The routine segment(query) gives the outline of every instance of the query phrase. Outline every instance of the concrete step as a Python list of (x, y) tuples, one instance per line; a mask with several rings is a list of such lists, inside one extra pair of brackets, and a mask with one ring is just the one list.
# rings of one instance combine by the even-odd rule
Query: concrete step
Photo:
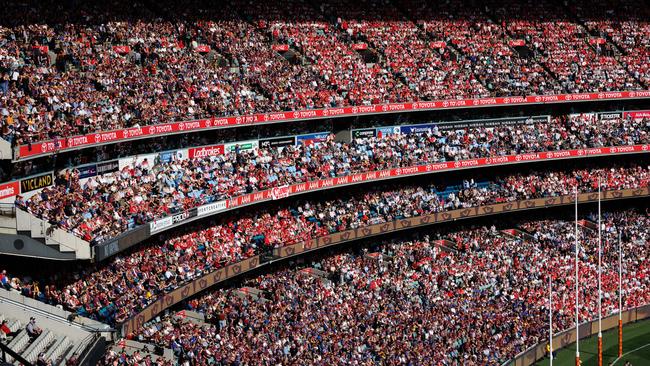
[(302, 274), (320, 278), (327, 279), (328, 275), (328, 273), (324, 271), (314, 268), (304, 268), (299, 271)]
[(242, 287), (242, 288), (235, 290), (233, 293), (237, 296), (243, 299), (247, 298), (249, 297), (254, 299), (255, 300), (259, 300), (263, 302), (267, 300), (263, 291), (255, 288), (249, 287)]
[(174, 314), (173, 318), (178, 319), (189, 321), (197, 324), (204, 325), (206, 324), (205, 319), (205, 314), (194, 311), (188, 310), (182, 310)]

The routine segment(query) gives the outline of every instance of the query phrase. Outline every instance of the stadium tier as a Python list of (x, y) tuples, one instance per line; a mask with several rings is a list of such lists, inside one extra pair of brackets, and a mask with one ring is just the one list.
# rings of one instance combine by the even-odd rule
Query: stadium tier
[(188, 282), (223, 267), (280, 247), (293, 245), (309, 239), (327, 236), (334, 233), (446, 211), (540, 198), (571, 195), (576, 186), (582, 192), (593, 192), (598, 189), (598, 177), (602, 178), (602, 190), (648, 189), (650, 180), (649, 165), (631, 166), (569, 171), (548, 171), (507, 176), (479, 182), (465, 181), (439, 189), (434, 182), (423, 186), (380, 187), (338, 194), (336, 199), (322, 201), (313, 200), (248, 212), (234, 217), (219, 217), (208, 223), (195, 225), (163, 236), (164, 240), (154, 240), (79, 275), (73, 272), (62, 275), (62, 280), (37, 294), (31, 293), (29, 284), (24, 288), (17, 277), (10, 286), (46, 301), (62, 305), (83, 315), (113, 324), (123, 322), (159, 298)]
[(398, 168), (408, 168), (451, 161), (563, 150), (644, 144), (650, 143), (650, 125), (643, 119), (601, 119), (595, 114), (561, 116), (550, 121), (517, 126), (487, 127), (440, 131), (434, 128), (424, 133), (399, 134), (354, 139), (351, 143), (334, 142), (331, 136), (321, 143), (248, 150), (216, 148), (190, 152), (188, 156), (172, 155), (169, 161), (156, 162), (144, 159), (111, 174), (82, 179), (78, 170), (67, 171), (54, 179), (58, 182), (26, 200), (19, 196), (16, 200), (17, 206), (92, 243), (101, 243), (135, 227), (165, 216), (181, 213), (198, 206), (219, 202), (239, 196), (300, 183)]
[[(145, 2), (114, 0), (102, 5), (91, 3), (68, 4), (49, 1), (29, 1), (7, 5), (0, 29), (2, 79), (0, 89), (3, 137), (16, 146), (55, 140), (53, 150), (70, 136), (87, 135), (94, 138), (97, 132), (213, 117), (253, 115), (276, 112), (424, 101), (489, 97), (520, 97), (594, 92), (594, 98), (604, 98), (598, 92), (647, 91), (647, 8), (642, 1), (626, 2), (623, 19), (601, 15), (606, 21), (592, 20), (582, 7), (514, 1), (499, 7), (469, 7), (461, 1), (451, 1), (437, 8), (418, 1), (385, 2), (376, 1), (354, 2), (332, 1), (317, 5), (296, 0), (280, 3), (234, 1), (215, 9), (210, 2), (197, 0), (181, 3), (158, 0), (154, 6)], [(576, 21), (576, 11), (587, 21)]]
[(436, 3), (422, 0), (232, 1), (23, 0), (0, 2), (0, 349), (0, 363), (30, 366), (474, 365), (529, 366), (584, 337), (650, 317), (650, 16), (650, 8), (645, 0), (446, 2)]
[[(554, 280), (554, 326), (565, 330), (573, 325), (574, 298), (572, 276), (574, 231), (573, 222), (546, 220), (520, 223), (515, 234), (498, 231), (493, 227), (447, 232), (435, 232), (413, 240), (395, 240), (377, 244), (372, 248), (337, 254), (306, 262), (296, 268), (282, 270), (245, 281), (241, 286), (212, 291), (187, 303), (186, 308), (204, 313), (208, 321), (200, 322), (172, 315), (148, 323), (136, 335), (136, 339), (172, 348), (179, 359), (204, 364), (259, 363), (356, 364), (501, 364), (527, 348), (548, 338), (547, 282), (549, 276)], [(624, 308), (632, 308), (650, 301), (647, 251), (649, 242), (647, 228), (650, 223), (646, 212), (625, 211), (604, 214), (604, 242), (603, 313), (607, 315), (618, 310), (617, 237), (619, 230), (625, 233)], [(581, 321), (592, 317), (597, 307), (597, 245), (593, 230), (583, 226), (580, 230)], [(107, 362), (121, 358), (119, 352), (106, 355)], [(436, 243), (442, 240), (452, 247), (446, 248)]]

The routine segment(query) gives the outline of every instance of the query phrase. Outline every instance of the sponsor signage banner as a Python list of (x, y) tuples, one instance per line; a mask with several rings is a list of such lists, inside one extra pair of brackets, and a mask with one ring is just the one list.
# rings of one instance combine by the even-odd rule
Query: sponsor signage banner
[(5, 183), (0, 185), (0, 199), (3, 199), (12, 197), (18, 195), (20, 191), (20, 184), (17, 180), (13, 182)]
[(352, 130), (352, 137), (353, 139), (364, 138), (372, 138), (376, 136), (376, 129), (372, 128), (370, 129), (362, 129)]
[(172, 218), (172, 216), (168, 216), (161, 219), (156, 220), (150, 223), (150, 233), (153, 234), (167, 228), (171, 227), (173, 223)]
[(53, 176), (52, 172), (47, 174), (41, 175), (34, 177), (21, 180), (20, 183), (21, 193), (24, 193), (39, 189), (44, 188), (53, 184), (54, 182)]
[(376, 136), (379, 138), (384, 138), (391, 135), (400, 133), (400, 127), (398, 126), (392, 126), (388, 127), (381, 127), (376, 129)]
[(159, 154), (159, 161), (162, 163), (167, 163), (171, 162), (175, 152), (164, 152)]
[(344, 107), (286, 112), (278, 112), (231, 117), (225, 117), (195, 120), (131, 128), (102, 132), (34, 143), (31, 147), (27, 145), (18, 146), (15, 156), (19, 158), (30, 157), (106, 143), (113, 143), (131, 139), (160, 136), (175, 133), (191, 132), (207, 129), (264, 123), (270, 123), (317, 118), (341, 117), (392, 112), (403, 112), (490, 106), (499, 105), (517, 105), (582, 101), (627, 99), (640, 98), (650, 98), (650, 89), (641, 91), (630, 91), (534, 96), (522, 96), (458, 100), (428, 101), (364, 106)]
[(225, 200), (221, 200), (223, 201), (220, 201), (204, 205), (201, 206), (197, 208), (197, 216), (201, 216), (208, 215), (225, 210), (226, 208), (227, 210), (227, 201)]
[(399, 129), (401, 134), (431, 132), (435, 127), (440, 131), (456, 130), (474, 127), (485, 127), (485, 128), (514, 125), (541, 123), (546, 123), (550, 121), (550, 116), (546, 115), (539, 116), (517, 117), (511, 117), (492, 119), (469, 120), (449, 122), (442, 122), (435, 124), (424, 124), (400, 126), (393, 126)]
[(542, 115), (538, 116), (512, 117), (494, 119), (472, 120), (453, 122), (446, 122), (437, 124), (438, 129), (444, 131), (461, 129), (473, 127), (482, 127), (487, 128), (514, 125), (518, 125), (542, 123), (548, 123), (550, 120), (550, 116), (546, 115)]
[(119, 161), (115, 160), (116, 161), (112, 161), (103, 163), (98, 163), (96, 166), (96, 173), (97, 175), (101, 175), (110, 173), (115, 172), (119, 170)]
[(329, 132), (322, 132), (320, 133), (306, 134), (304, 135), (296, 136), (296, 144), (299, 144), (310, 145), (315, 143), (322, 142), (326, 141), (328, 136), (329, 136)]
[(432, 132), (435, 129), (437, 125), (432, 123), (428, 123), (430, 124), (409, 125), (403, 126), (399, 126), (400, 133), (403, 134), (420, 134)]
[(213, 146), (208, 146), (196, 148), (192, 148), (188, 149), (188, 156), (190, 159), (197, 158), (203, 158), (213, 156), (219, 156), (224, 154), (224, 145), (211, 145)]
[(80, 179), (87, 178), (97, 175), (97, 166), (95, 165), (91, 165), (89, 166), (85, 166), (77, 168), (79, 172), (79, 177)]
[(288, 185), (284, 185), (284, 186), (272, 188), (271, 193), (273, 200), (275, 200), (288, 197), (290, 193), (290, 188)]
[(636, 111), (624, 112), (623, 115), (625, 118), (629, 118), (637, 120), (646, 119), (650, 119), (650, 110), (643, 110), (639, 111)]
[(186, 220), (197, 216), (198, 209), (194, 208), (193, 209), (162, 218), (154, 221), (150, 223), (150, 233), (153, 234), (164, 230), (165, 229), (169, 228), (175, 224), (179, 223)]
[(259, 146), (262, 148), (269, 148), (276, 147), (291, 146), (296, 144), (296, 140), (294, 136), (287, 137), (282, 137), (262, 139), (259, 140)]
[(194, 216), (196, 216), (196, 213), (192, 214), (192, 211), (185, 211), (171, 216), (172, 218), (172, 224), (175, 224), (179, 222), (183, 221)]
[(622, 118), (623, 114), (620, 112), (605, 112), (603, 113), (599, 113), (599, 119), (602, 120), (606, 120), (617, 119)]
[(242, 141), (233, 143), (229, 143), (224, 145), (224, 148), (226, 152), (235, 152), (238, 147), (240, 151), (246, 151), (255, 150), (257, 149), (259, 145), (257, 140), (250, 140), (248, 141)]

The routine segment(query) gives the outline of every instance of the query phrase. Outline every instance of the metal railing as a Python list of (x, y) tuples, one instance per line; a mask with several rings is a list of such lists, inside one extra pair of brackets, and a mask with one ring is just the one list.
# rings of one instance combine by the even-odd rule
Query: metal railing
[(12, 217), (12, 218), (16, 216), (16, 208), (14, 203), (0, 203), (0, 215), (5, 216)]

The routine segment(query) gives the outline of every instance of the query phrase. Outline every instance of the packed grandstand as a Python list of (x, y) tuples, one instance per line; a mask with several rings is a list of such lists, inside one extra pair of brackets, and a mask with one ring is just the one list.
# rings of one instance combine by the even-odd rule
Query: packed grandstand
[(576, 319), (593, 333), (598, 318), (625, 316), (625, 324), (650, 316), (650, 6), (644, 0), (579, 2), (370, 0), (287, 1), (83, 1), (25, 0), (0, 3), (0, 355), (12, 365), (530, 365), (575, 342)]

